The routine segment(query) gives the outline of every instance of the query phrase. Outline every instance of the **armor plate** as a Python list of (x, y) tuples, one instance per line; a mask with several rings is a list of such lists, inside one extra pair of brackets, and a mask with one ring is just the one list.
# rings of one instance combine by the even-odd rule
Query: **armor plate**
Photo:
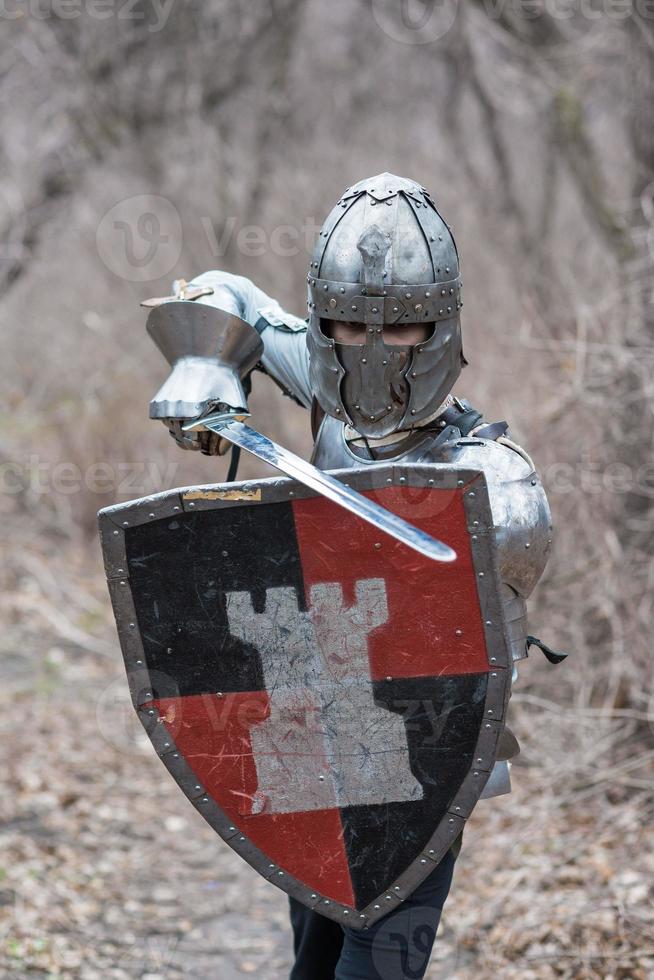
[(343, 924), (364, 929), (409, 895), (442, 858), (462, 828), (493, 769), (510, 689), (510, 646), (503, 614), (492, 514), (483, 473), (453, 465), (380, 465), (340, 472), (340, 478), (453, 547), (459, 557), (449, 566), (429, 561), (293, 481), (275, 479), (172, 491), (101, 510), (100, 524), (107, 575), (134, 705), (162, 761), (206, 821), (257, 871), (308, 906)]

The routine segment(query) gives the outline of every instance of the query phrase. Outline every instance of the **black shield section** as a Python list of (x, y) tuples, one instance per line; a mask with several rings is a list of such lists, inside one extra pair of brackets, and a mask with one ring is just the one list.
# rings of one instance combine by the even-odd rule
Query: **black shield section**
[(374, 806), (348, 807), (341, 810), (345, 842), (357, 906), (361, 909), (374, 900), (415, 861), (428, 843), (464, 778), (471, 769), (474, 751), (482, 723), (488, 678), (488, 674), (471, 674), (436, 678), (420, 677), (374, 683), (375, 702), (404, 717), (412, 772), (424, 788), (423, 800)]
[(255, 611), (264, 610), (266, 588), (295, 587), (300, 609), (305, 608), (304, 586), (291, 503), (277, 503), (262, 507), (232, 507), (219, 514), (211, 510), (183, 514), (127, 528), (125, 536), (129, 576), (147, 665), (152, 677), (152, 692), (155, 699), (220, 691), (263, 690), (264, 684), (259, 652), (229, 634), (224, 592), (250, 591)]

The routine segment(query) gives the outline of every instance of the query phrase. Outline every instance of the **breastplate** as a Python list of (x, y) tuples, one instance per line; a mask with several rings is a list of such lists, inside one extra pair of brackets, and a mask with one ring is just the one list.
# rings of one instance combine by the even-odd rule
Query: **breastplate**
[(351, 448), (345, 440), (345, 424), (326, 414), (322, 422), (316, 438), (311, 461), (320, 469), (331, 470), (365, 466), (371, 464), (390, 461), (424, 463), (441, 462), (451, 457), (444, 449), (446, 443), (451, 443), (461, 436), (460, 431), (451, 425), (435, 430), (427, 429), (417, 430), (397, 443), (373, 449), (374, 458), (370, 458), (365, 448)]

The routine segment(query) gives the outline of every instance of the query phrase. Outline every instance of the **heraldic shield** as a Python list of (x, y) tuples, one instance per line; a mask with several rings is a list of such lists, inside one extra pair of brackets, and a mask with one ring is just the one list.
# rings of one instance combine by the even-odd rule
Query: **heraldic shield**
[(375, 465), (335, 473), (340, 479), (454, 548), (458, 559), (448, 564), (429, 560), (292, 480), (275, 478), (170, 491), (104, 509), (99, 516), (106, 569), (133, 702), (158, 755), (187, 797), (218, 834), (263, 876), (319, 913), (356, 928), (366, 928), (408, 897), (449, 849), (478, 799), (493, 766), (510, 690), (510, 661), (501, 605), (494, 531), (484, 474), (445, 465)]

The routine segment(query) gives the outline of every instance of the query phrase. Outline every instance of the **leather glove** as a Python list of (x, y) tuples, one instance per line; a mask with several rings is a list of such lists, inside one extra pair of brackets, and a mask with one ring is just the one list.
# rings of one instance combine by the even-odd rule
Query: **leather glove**
[(183, 423), (179, 420), (166, 419), (165, 423), (169, 430), (170, 435), (174, 438), (177, 445), (182, 449), (194, 451), (200, 451), (207, 456), (225, 455), (231, 446), (230, 442), (216, 433), (208, 431), (184, 432), (181, 427)]

